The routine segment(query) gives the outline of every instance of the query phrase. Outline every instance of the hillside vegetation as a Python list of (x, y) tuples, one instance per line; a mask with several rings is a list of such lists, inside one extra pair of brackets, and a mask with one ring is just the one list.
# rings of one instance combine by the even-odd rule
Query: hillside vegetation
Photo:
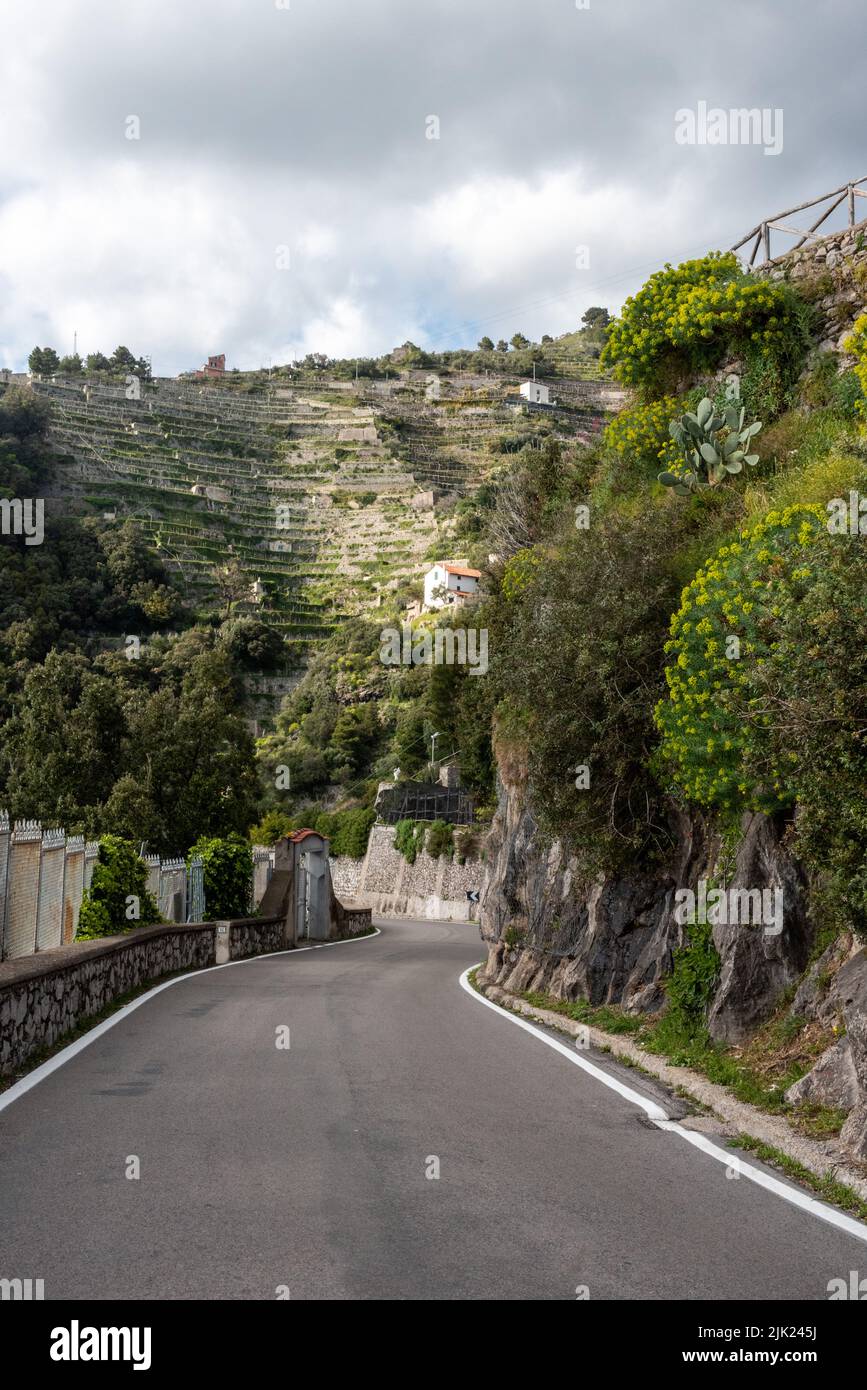
[(744, 274), (732, 256), (714, 255), (654, 274), (612, 327), (603, 359), (635, 390), (632, 401), (596, 444), (547, 476), (540, 510), (538, 474), (517, 491), (532, 538), (508, 554), (485, 620), (493, 626), (494, 719), (499, 746), (525, 764), (533, 808), (546, 831), (573, 846), (589, 873), (654, 860), (673, 842), (676, 807), (705, 809), (730, 841), (746, 810), (764, 810), (788, 820), (792, 845), (812, 876), (815, 909), (830, 927), (867, 928), (867, 672), (864, 637), (867, 627), (867, 520), (834, 524), (866, 491), (864, 332), (858, 323), (847, 358), (815, 350), (819, 334), (809, 289)]
[[(163, 813), (140, 787), (157, 721), (145, 714), (149, 699), (180, 710), (203, 671), (224, 718), (237, 720), (244, 671), (290, 672), (307, 646), (303, 672), (258, 740), (258, 784), (251, 789), (252, 754), (243, 725), (231, 726), (238, 784), (224, 828), (265, 817), (252, 833), (262, 838), (317, 817), (362, 849), (377, 780), (426, 776), (433, 733), (438, 757), (456, 761), (484, 813), (496, 799), (494, 749), (522, 773), (542, 829), (570, 845), (587, 874), (654, 860), (671, 849), (678, 807), (702, 808), (730, 838), (744, 810), (763, 809), (788, 821), (793, 845), (812, 875), (816, 907), (830, 927), (866, 925), (864, 542), (859, 529), (829, 527), (835, 504), (865, 491), (865, 328), (857, 325), (846, 357), (816, 349), (821, 335), (810, 287), (745, 275), (733, 257), (716, 254), (655, 273), (613, 324), (594, 324), (599, 367), (632, 389), (630, 402), (600, 433), (599, 416), (576, 400), (547, 415), (517, 415), (507, 408), (508, 385), (493, 373), (498, 345), (480, 346), (471, 361), (445, 362), (435, 400), (426, 395), (430, 361), (409, 344), (397, 364), (371, 363), (366, 385), (326, 361), (301, 364), (285, 396), (261, 379), (179, 384), (114, 424), (108, 395), (98, 427), (82, 405), (53, 401), (53, 438), (75, 458), (127, 463), (106, 476), (97, 505), (116, 508), (117, 520), (80, 519), (43, 561), (16, 551), (9, 571), (19, 596), (6, 633), (6, 750), (27, 748), (28, 712), (59, 661), (74, 696), (61, 702), (67, 718), (94, 699), (86, 681), (109, 682), (121, 712), (90, 734), (106, 775), (82, 796), (57, 776), (22, 778), (18, 753), (5, 752), (5, 793), (17, 814), (62, 815), (144, 836)], [(449, 553), (483, 570), (486, 599), (454, 620), (489, 632), (490, 672), (476, 679), (461, 665), (388, 667), (380, 659), (381, 629), (402, 620), (426, 564)], [(74, 604), (68, 626), (19, 572), (27, 563), (50, 583), (52, 566), (80, 564), (100, 592)], [(8, 430), (6, 468), (47, 469), (36, 426), (21, 416)], [(131, 622), (148, 636), (148, 659), (137, 665), (106, 649)], [(290, 501), (291, 552), (270, 548), (280, 531), (264, 525), (279, 496)], [(192, 475), (228, 489), (228, 501), (190, 496)], [(254, 567), (268, 595), (257, 607), (246, 600)], [(433, 512), (409, 507), (415, 489), (433, 490)], [(487, 357), (491, 380), (466, 376)], [(150, 541), (131, 567), (117, 557)], [(588, 348), (558, 339), (561, 354)], [(341, 428), (363, 436), (336, 441)]]
[[(387, 671), (379, 660), (380, 628), (404, 621), (406, 603), (421, 596), (421, 576), (433, 561), (461, 554), (480, 566), (488, 562), (482, 520), (501, 481), (545, 442), (583, 440), (598, 432), (602, 415), (592, 396), (572, 395), (544, 414), (517, 409), (516, 385), (534, 362), (554, 368), (541, 349), (516, 335), (516, 346), (428, 356), (409, 347), (375, 363), (349, 365), (320, 358), (269, 373), (228, 373), (221, 379), (152, 380), (148, 365), (124, 348), (80, 362), (39, 347), (31, 354), (34, 392), (9, 391), (2, 401), (3, 489), (8, 496), (45, 495), (48, 530), (44, 547), (27, 548), (17, 536), (2, 537), (6, 628), (3, 641), (4, 748), (0, 764), (0, 807), (91, 835), (114, 831), (157, 850), (185, 850), (198, 836), (244, 830), (268, 840), (289, 823), (314, 821), (363, 854), (377, 778), (424, 773), (434, 730), (440, 758), (477, 749), (472, 785), (483, 802), (494, 801), (488, 718), (464, 731), (448, 693), (461, 671), (437, 672), (430, 691), (424, 671)], [(588, 326), (567, 348), (571, 376), (599, 377), (600, 330)], [(172, 762), (171, 741), (190, 727), (190, 754)], [(192, 738), (197, 700), (205, 728)], [(278, 710), (285, 687), (298, 687)], [(270, 811), (280, 819), (252, 825)]]

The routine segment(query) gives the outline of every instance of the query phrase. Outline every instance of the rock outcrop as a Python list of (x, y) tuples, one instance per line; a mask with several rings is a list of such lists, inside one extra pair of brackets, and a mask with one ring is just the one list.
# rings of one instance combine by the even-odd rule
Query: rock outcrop
[[(632, 1012), (655, 1011), (665, 1006), (663, 982), (672, 969), (672, 950), (684, 944), (684, 930), (675, 917), (677, 889), (698, 889), (699, 880), (719, 881), (720, 844), (701, 817), (679, 816), (671, 861), (650, 872), (636, 871), (590, 882), (582, 878), (577, 864), (559, 842), (543, 842), (531, 809), (517, 787), (503, 788), (487, 848), (487, 875), (482, 901), (482, 933), (489, 946), (488, 976), (507, 989), (539, 989), (562, 998), (585, 998), (594, 1004), (615, 1003)], [(721, 973), (708, 1020), (712, 1037), (724, 1042), (740, 1042), (770, 1015), (782, 994), (801, 976), (809, 956), (811, 930), (804, 907), (804, 883), (801, 871), (784, 846), (781, 826), (761, 815), (746, 816), (734, 871), (725, 886), (731, 890), (781, 890), (785, 922), (780, 934), (767, 934), (760, 925), (715, 925), (714, 941), (721, 958)]]

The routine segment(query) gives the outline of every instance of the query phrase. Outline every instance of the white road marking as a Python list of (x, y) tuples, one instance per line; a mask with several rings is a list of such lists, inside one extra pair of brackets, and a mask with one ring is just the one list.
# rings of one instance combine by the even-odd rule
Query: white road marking
[(301, 952), (365, 940), (382, 933), (376, 927), (373, 932), (360, 936), (332, 942), (319, 943), (315, 946), (298, 947), (252, 956), (210, 967), (190, 971), (159, 984), (118, 1010), (108, 1018), (62, 1049), (0, 1095), (0, 1112), (46, 1078), (139, 1007), (167, 988), (215, 971), (272, 958), (279, 955), (297, 955)]
[(730, 1169), (736, 1157), (741, 1175), (799, 1208), (867, 1243), (867, 1225), (828, 1205), (750, 1164), (731, 1149), (723, 1149), (703, 1134), (683, 1128), (677, 1121), (669, 1119), (661, 1107), (585, 1058), (580, 1053), (548, 1035), (538, 1027), (488, 999), (469, 983), (469, 974), (480, 966), (471, 966), (459, 978), (460, 984), (475, 1000), (496, 1011), (564, 1056), (571, 1062), (643, 1110), (658, 1128), (677, 1135)]

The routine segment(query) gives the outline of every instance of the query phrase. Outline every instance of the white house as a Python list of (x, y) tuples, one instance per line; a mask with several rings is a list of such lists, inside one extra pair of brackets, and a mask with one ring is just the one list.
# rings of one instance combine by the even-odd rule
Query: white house
[(527, 400), (533, 403), (546, 405), (550, 404), (549, 393), (549, 388), (544, 384), (535, 380), (524, 382), (520, 387), (520, 394)]
[(428, 571), (424, 580), (424, 610), (430, 611), (465, 602), (479, 593), (480, 572), (463, 565), (444, 562), (439, 562)]

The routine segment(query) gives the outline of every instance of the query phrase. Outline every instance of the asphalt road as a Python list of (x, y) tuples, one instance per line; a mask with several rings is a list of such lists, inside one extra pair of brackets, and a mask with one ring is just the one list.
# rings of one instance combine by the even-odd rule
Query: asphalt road
[[(387, 922), (381, 936), (194, 975), (157, 994), (0, 1113), (0, 1277), (44, 1278), (46, 1299), (273, 1299), (281, 1285), (296, 1299), (572, 1299), (586, 1285), (592, 1299), (826, 1299), (828, 1281), (867, 1266), (866, 1245), (744, 1179), (727, 1179), (724, 1165), (648, 1122), (632, 1104), (460, 988), (459, 975), (483, 955), (474, 925)], [(132, 1155), (140, 1160), (140, 1178), (126, 1177)], [(278, 1030), (287, 1028), (291, 1046), (277, 1047)]]

